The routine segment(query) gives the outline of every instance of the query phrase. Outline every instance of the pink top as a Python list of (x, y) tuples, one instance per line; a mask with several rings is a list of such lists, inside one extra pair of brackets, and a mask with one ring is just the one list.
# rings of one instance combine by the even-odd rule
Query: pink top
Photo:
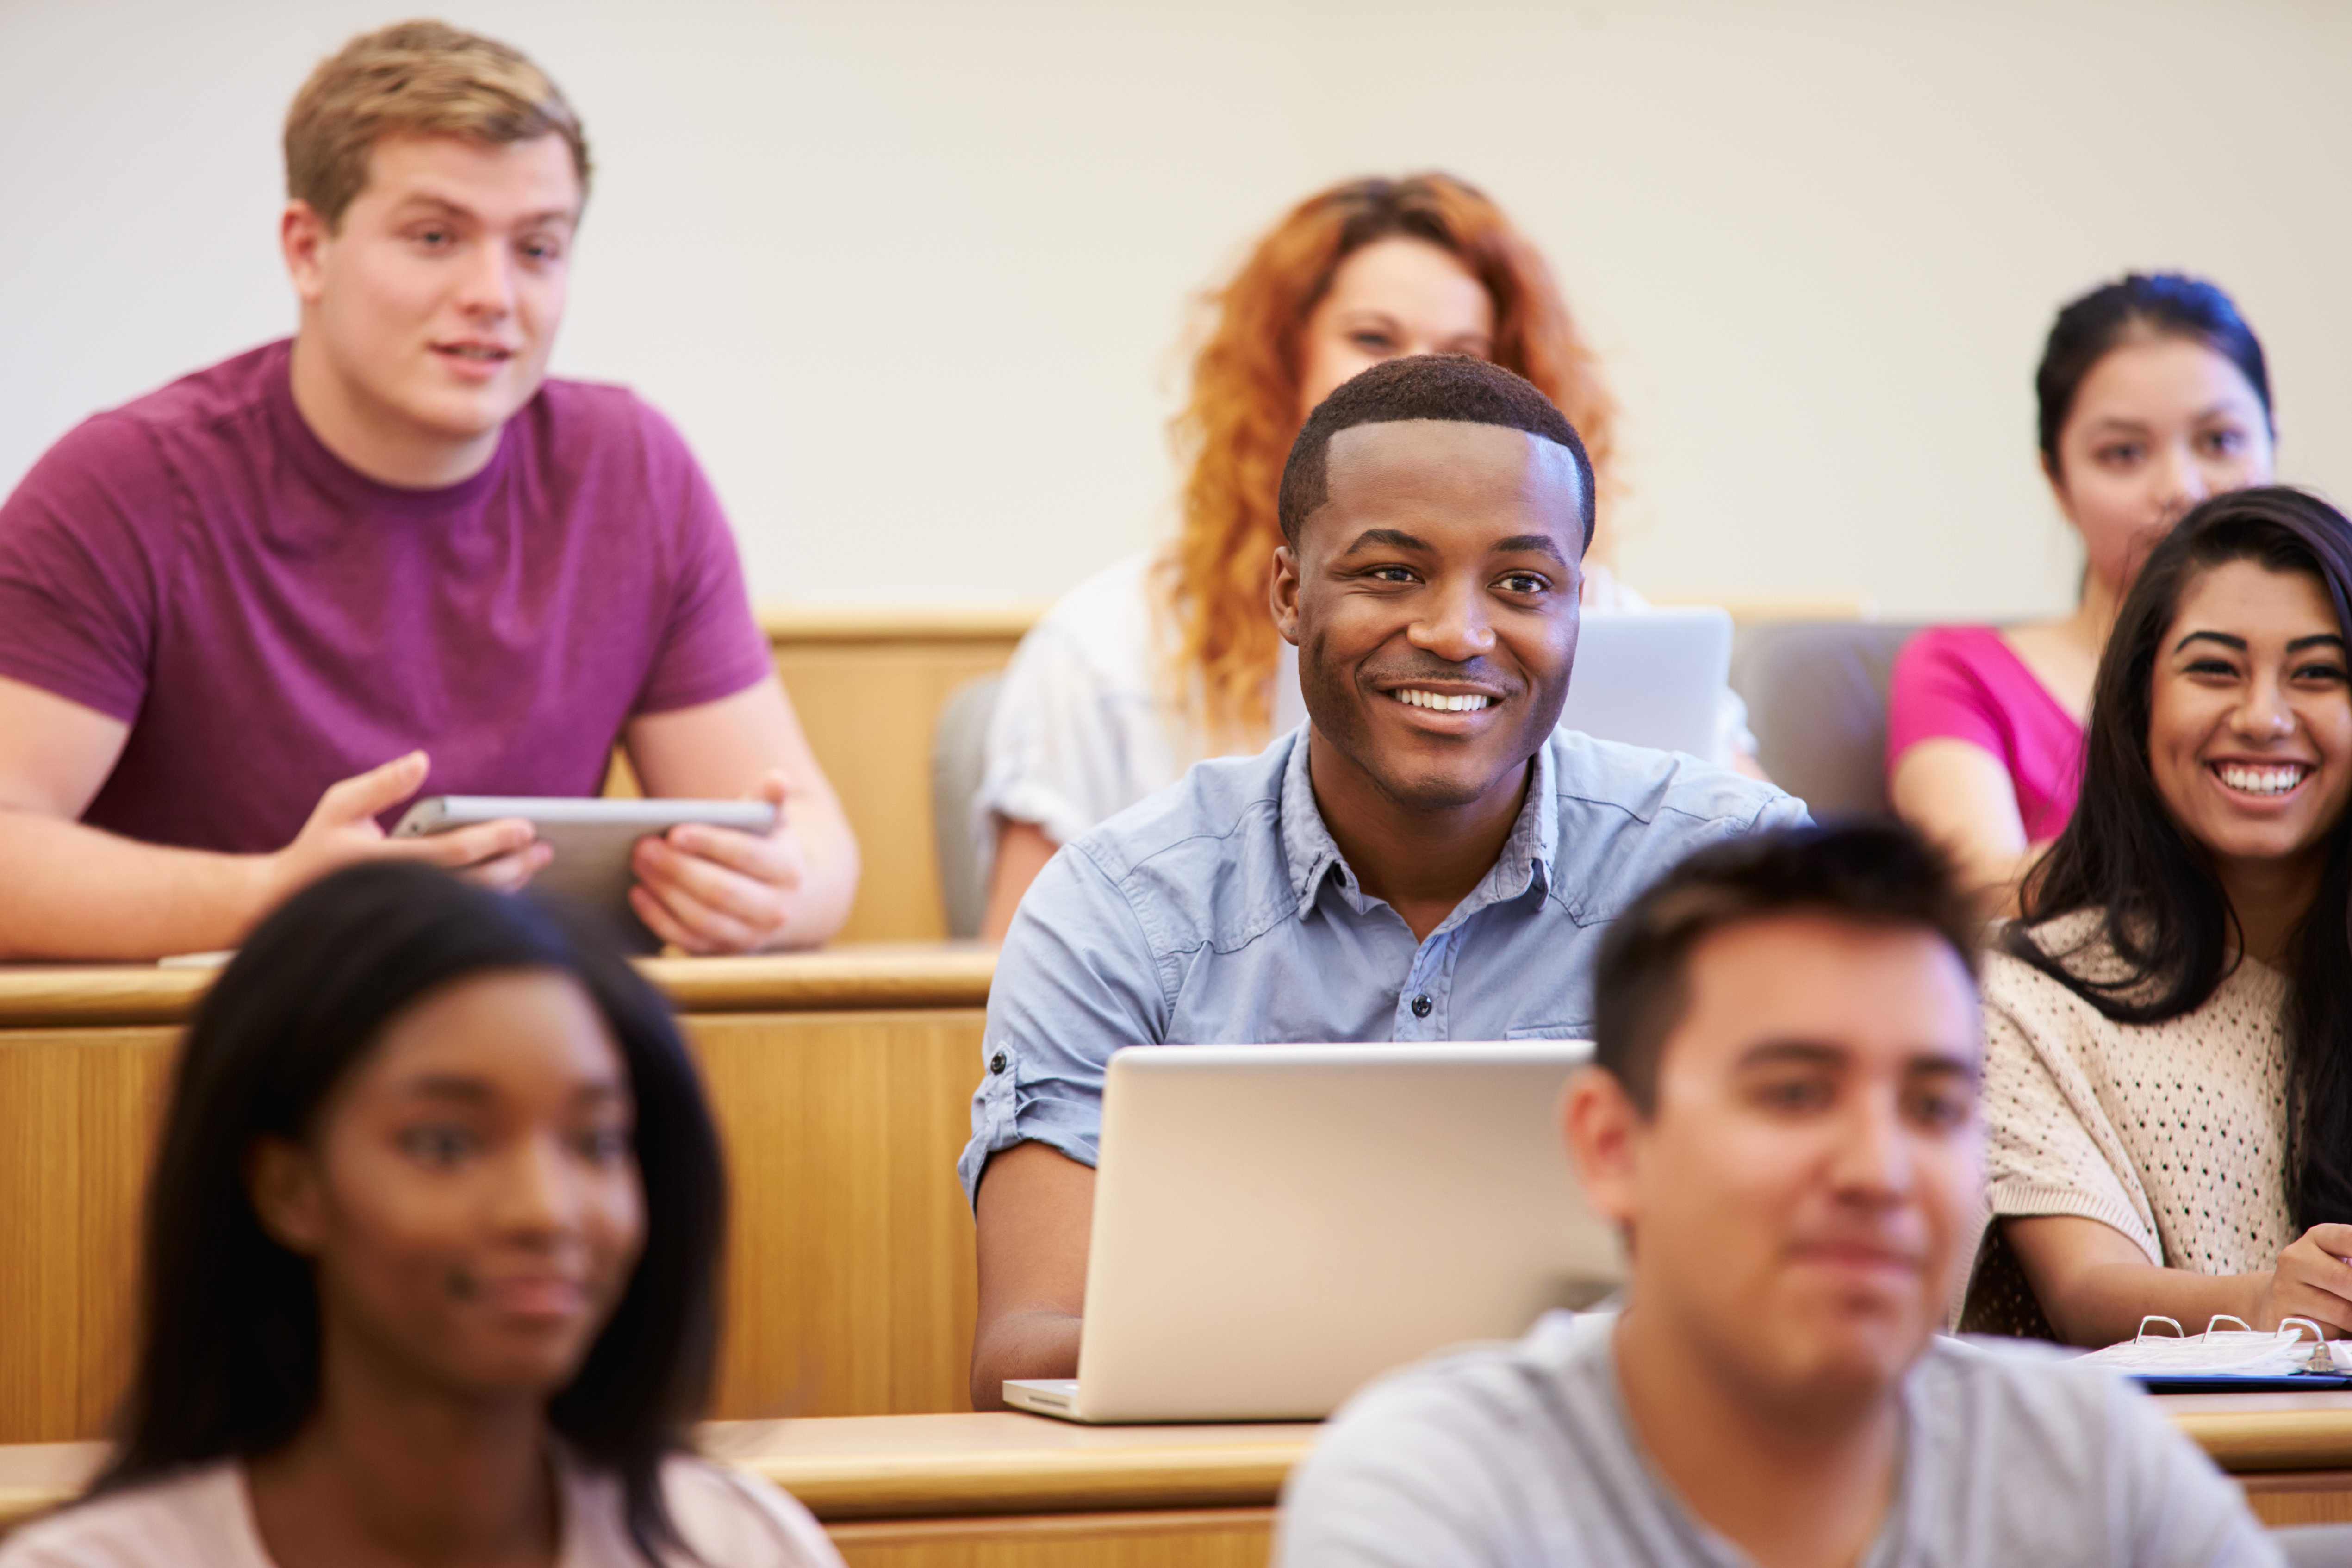
[(2000, 760), (2010, 775), (2028, 841), (2038, 844), (2055, 837), (2070, 818), (2080, 789), (2084, 732), (2081, 725), (2027, 668), (1996, 629), (1988, 626), (1949, 626), (1928, 629), (1906, 644), (1895, 663), (1889, 692), (1886, 761), (1889, 776), (1906, 751), (1923, 741), (1948, 737), (1975, 744)]
[[(257, 1529), (241, 1463), (222, 1461), (63, 1510), (25, 1527), (0, 1544), (0, 1568), (273, 1568)], [(666, 1506), (695, 1557), (664, 1552), (660, 1568), (683, 1568), (696, 1561), (709, 1568), (841, 1568), (841, 1559), (819, 1525), (799, 1504), (758, 1477), (678, 1456), (664, 1463), (662, 1484)], [(627, 1535), (618, 1481), (559, 1459), (562, 1515), (559, 1568), (647, 1568)]]

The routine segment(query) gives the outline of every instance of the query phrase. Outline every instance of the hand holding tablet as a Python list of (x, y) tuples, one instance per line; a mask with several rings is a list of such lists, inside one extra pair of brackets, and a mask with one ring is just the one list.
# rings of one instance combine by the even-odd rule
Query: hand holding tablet
[[(781, 781), (771, 779), (757, 798), (742, 801), (436, 796), (415, 803), (393, 831), (395, 843), (467, 842), (470, 848), (518, 840), (524, 880), (606, 914), (641, 948), (667, 940), (694, 952), (753, 951), (783, 925), (782, 899), (764, 925), (758, 897), (735, 885), (740, 880), (770, 887), (751, 873), (728, 867), (777, 865), (776, 880), (785, 888), (797, 883), (798, 847), (782, 826)], [(636, 885), (641, 877), (659, 893)]]
[(430, 764), (426, 752), (416, 751), (329, 786), (293, 842), (264, 859), (266, 877), (260, 909), (270, 908), (315, 879), (349, 863), (384, 857), (421, 860), (505, 891), (520, 889), (548, 864), (551, 851), (538, 841), (531, 824), (518, 815), (473, 819), (427, 839), (402, 842), (386, 835), (377, 818), (414, 795), (425, 781)]
[(751, 802), (735, 804), (769, 813), (765, 826), (694, 819), (637, 842), (631, 858), (637, 884), (627, 891), (629, 906), (637, 920), (663, 941), (695, 954), (756, 952), (788, 944), (791, 923), (807, 869), (806, 854), (785, 813), (787, 785), (781, 773), (765, 776)]

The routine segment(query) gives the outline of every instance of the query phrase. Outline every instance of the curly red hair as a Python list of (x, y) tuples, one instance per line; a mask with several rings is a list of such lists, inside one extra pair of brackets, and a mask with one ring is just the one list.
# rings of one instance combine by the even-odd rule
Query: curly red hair
[(1335, 185), (1301, 202), (1260, 239), (1233, 279), (1203, 300), (1212, 321), (1192, 365), (1190, 401), (1172, 425), (1181, 458), (1189, 460), (1177, 536), (1158, 569), (1162, 611), (1172, 617), (1171, 683), (1220, 749), (1265, 733), (1279, 641), (1267, 608), (1271, 553), (1280, 539), (1276, 503), (1281, 472), (1300, 423), (1302, 330), (1346, 257), (1378, 240), (1399, 235), (1426, 239), (1451, 252), (1486, 286), (1495, 306), (1492, 360), (1532, 382), (1556, 403), (1581, 436), (1605, 490), (1616, 407), (1540, 254), (1485, 194), (1455, 177), (1433, 172), (1400, 179), (1367, 178)]

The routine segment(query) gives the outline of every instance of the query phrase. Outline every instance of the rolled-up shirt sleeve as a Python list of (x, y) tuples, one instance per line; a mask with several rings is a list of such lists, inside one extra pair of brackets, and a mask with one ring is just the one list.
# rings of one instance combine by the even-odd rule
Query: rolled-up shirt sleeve
[(1169, 992), (1155, 949), (1138, 913), (1120, 888), (1082, 845), (1057, 852), (1027, 892), (1003, 945), (992, 982), (982, 1052), (982, 1079), (971, 1106), (972, 1136), (957, 1165), (968, 1198), (975, 1196), (988, 1161), (994, 1153), (1021, 1142), (1039, 1142), (1087, 1166), (1097, 1164), (1105, 1074), (1111, 1053), (1125, 1047), (1165, 1042), (1169, 1018)]

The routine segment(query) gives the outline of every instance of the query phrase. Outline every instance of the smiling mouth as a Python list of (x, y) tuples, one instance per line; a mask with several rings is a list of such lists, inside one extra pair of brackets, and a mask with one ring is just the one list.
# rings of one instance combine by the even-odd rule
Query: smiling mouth
[(2306, 764), (2296, 763), (2261, 765), (2232, 763), (2208, 763), (2209, 769), (2226, 788), (2233, 792), (2261, 798), (2276, 798), (2293, 793), (2314, 771)]
[(1406, 705), (1439, 711), (1479, 711), (1495, 705), (1499, 700), (1486, 694), (1449, 694), (1414, 688), (1400, 688), (1387, 692), (1389, 697)]
[(514, 358), (513, 351), (488, 345), (457, 344), (454, 345), (436, 345), (435, 352), (452, 357), (478, 363), (497, 363)]

